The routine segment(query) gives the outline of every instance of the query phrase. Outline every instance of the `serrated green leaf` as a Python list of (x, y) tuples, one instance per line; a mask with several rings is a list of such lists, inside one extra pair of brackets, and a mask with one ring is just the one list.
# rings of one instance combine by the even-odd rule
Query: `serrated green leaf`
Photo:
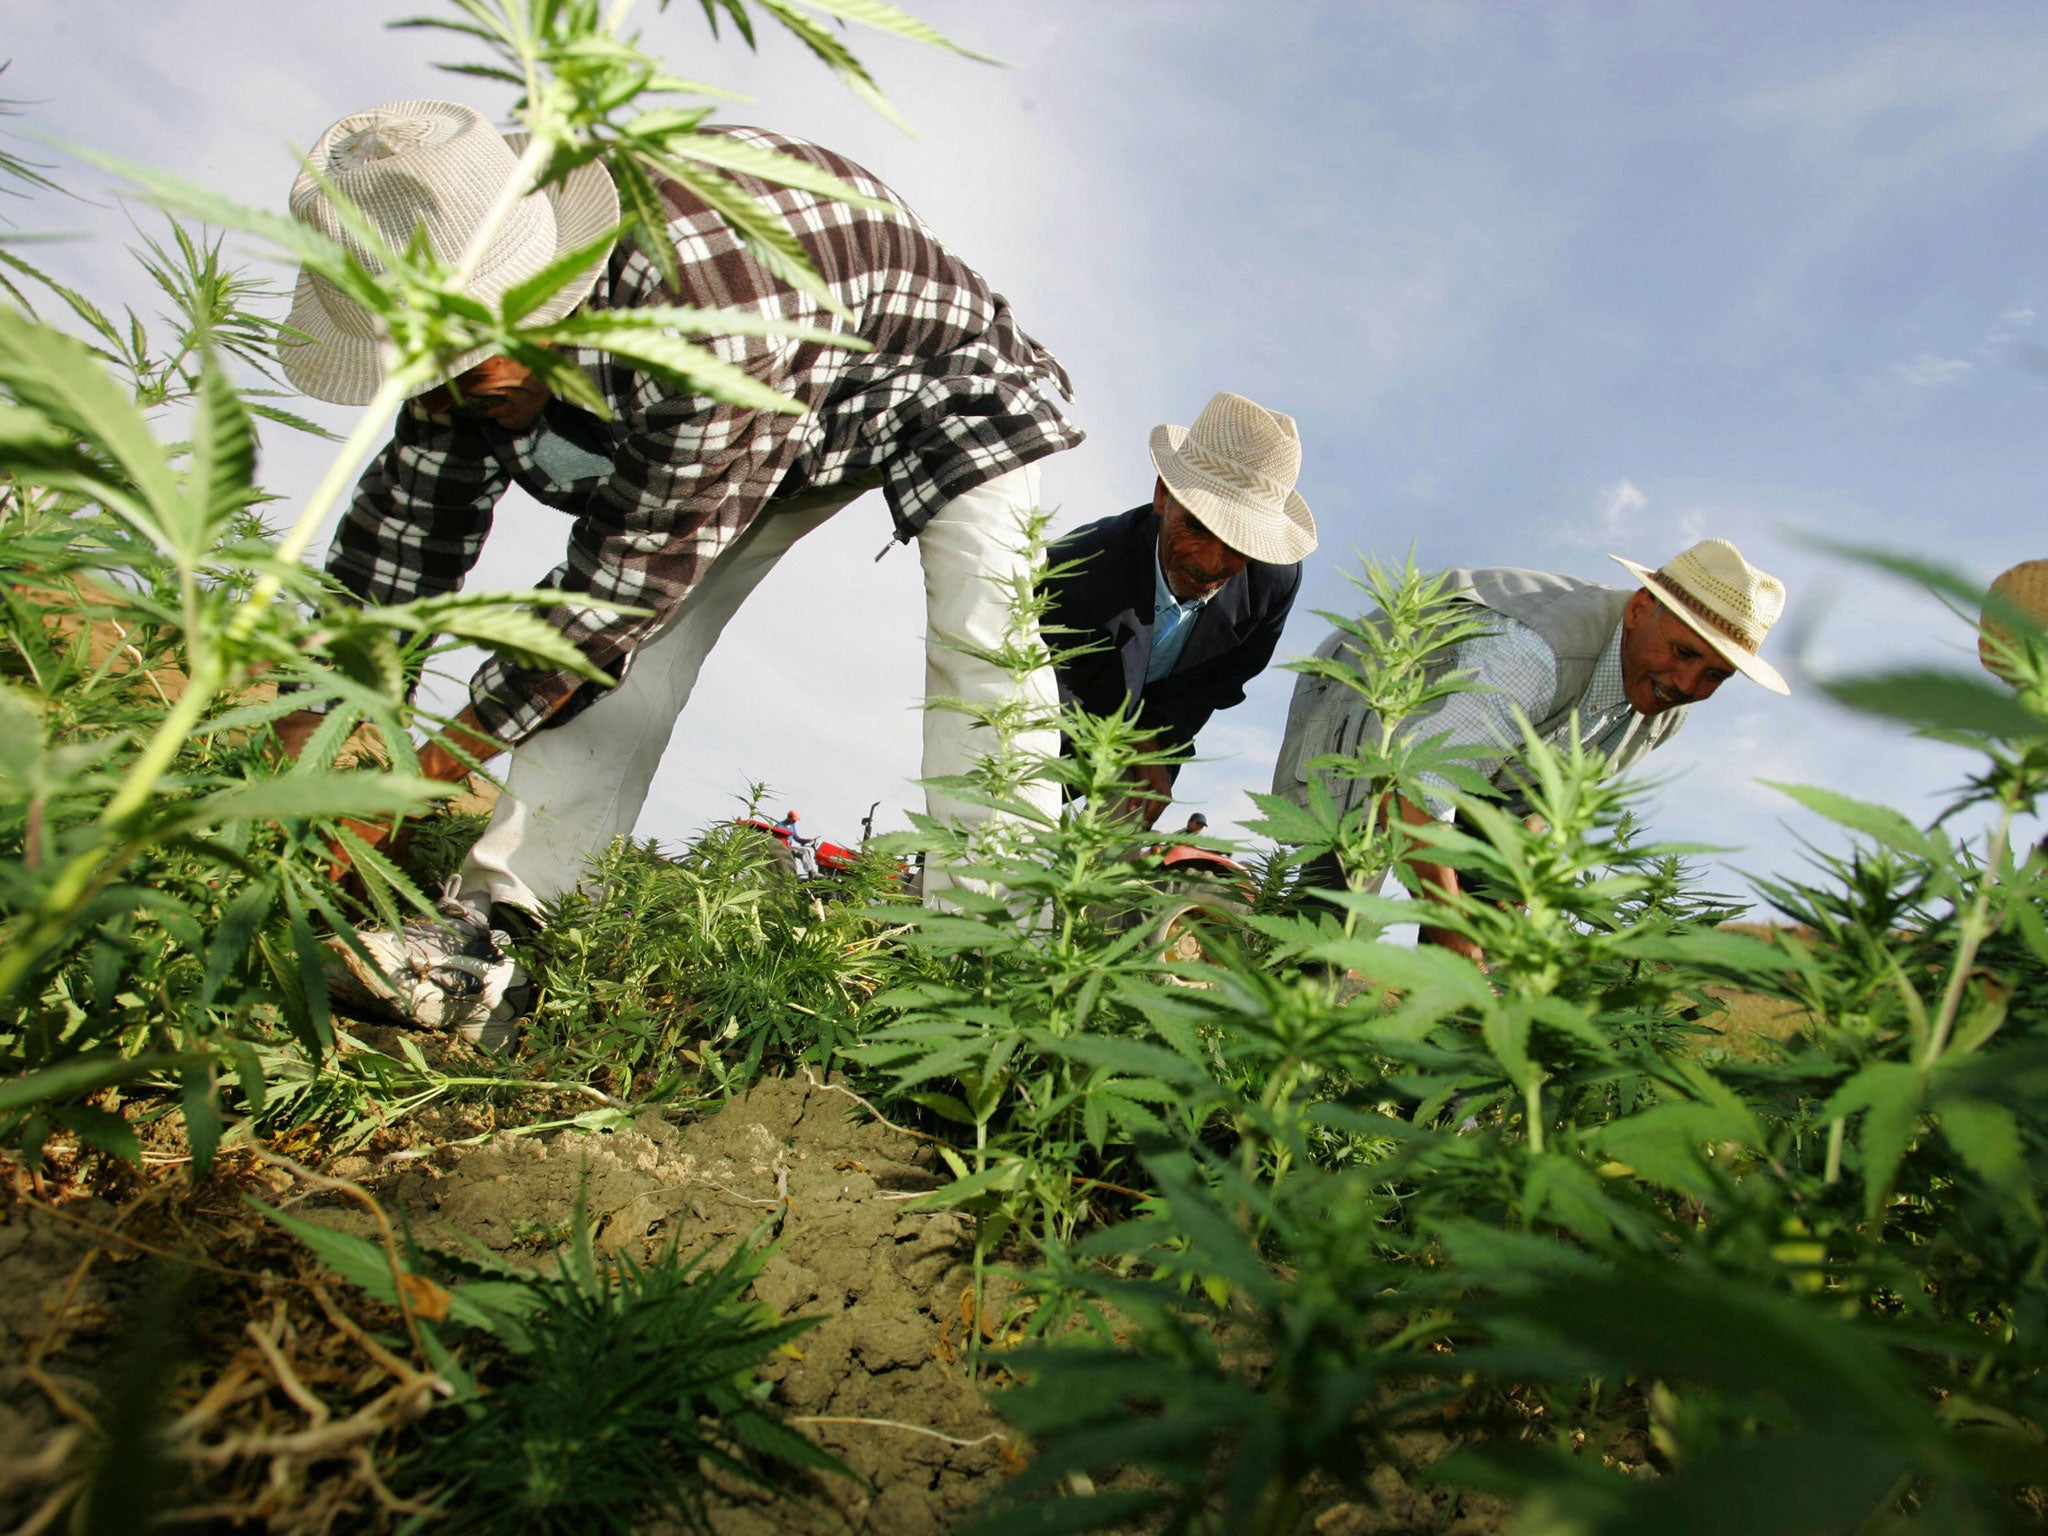
[[(100, 360), (80, 341), (0, 307), (0, 382), (20, 404), (40, 414), (47, 422), (104, 453), (134, 494), (120, 495), (115, 482), (103, 478), (97, 486), (85, 470), (75, 489), (96, 497), (166, 553), (179, 546), (165, 526), (183, 501), (170, 463), (133, 398), (110, 378)], [(40, 469), (44, 477), (32, 483), (49, 483), (55, 467), (24, 465), (25, 469)]]
[(893, 210), (897, 205), (883, 198), (870, 196), (808, 160), (718, 133), (655, 133), (642, 128), (645, 118), (628, 125), (625, 133), (647, 149), (774, 184), (816, 193), (853, 206), (878, 210)]
[(2003, 1105), (1982, 1100), (1943, 1099), (1934, 1118), (1944, 1138), (1968, 1166), (1998, 1195), (2031, 1201), (2023, 1142), (2019, 1123), (2011, 1110)]
[[(1362, 940), (1341, 939), (1317, 945), (1313, 957), (1356, 970), (1362, 978), (1386, 986), (1456, 997), (1464, 1007), (1492, 1008), (1497, 998), (1486, 976), (1470, 960), (1438, 945), (1409, 947)], [(1401, 903), (1408, 921), (1414, 917), (1413, 903)]]
[(565, 288), (583, 279), (590, 270), (605, 260), (623, 226), (609, 229), (586, 243), (559, 256), (532, 276), (506, 290), (498, 300), (501, 319), (508, 325), (516, 325)]
[(1526, 1003), (1516, 1002), (1503, 1007), (1488, 1008), (1481, 1018), (1481, 1034), (1489, 1051), (1511, 1081), (1525, 1089), (1541, 1081), (1545, 1075), (1543, 1069), (1530, 1057), (1528, 1049), (1534, 1021), (1531, 1010)]
[(195, 566), (218, 540), (232, 518), (250, 504), (255, 494), (253, 482), (257, 458), (256, 435), (247, 409), (210, 348), (203, 358), (199, 386), (194, 403), (187, 491), (178, 525), (170, 530), (182, 539), (181, 559)]
[(993, 65), (1003, 65), (1005, 60), (971, 49), (945, 36), (915, 16), (884, 0), (801, 0), (811, 8), (850, 22), (911, 41), (944, 49), (969, 59)]
[(135, 1128), (119, 1114), (87, 1104), (76, 1103), (50, 1108), (47, 1112), (52, 1120), (77, 1135), (81, 1142), (95, 1149), (136, 1165), (141, 1164), (141, 1146)]
[(653, 156), (660, 169), (679, 182), (722, 219), (759, 264), (772, 276), (809, 295), (835, 314), (850, 320), (851, 313), (832, 293), (799, 240), (775, 212), (723, 176), (670, 156)]
[(949, 1121), (971, 1127), (976, 1124), (975, 1118), (964, 1103), (954, 1095), (934, 1092), (923, 1092), (905, 1095), (909, 1100)]
[(292, 254), (301, 262), (333, 277), (352, 260), (341, 245), (288, 215), (242, 205), (206, 187), (149, 166), (80, 145), (58, 141), (68, 153), (130, 181), (152, 203), (169, 212), (181, 214), (215, 228), (236, 230), (263, 237)]
[(185, 1053), (151, 1053), (127, 1058), (108, 1048), (76, 1056), (0, 1083), (0, 1113), (15, 1111), (27, 1106), (76, 1097), (114, 1085), (205, 1064), (207, 1057)]
[(1986, 734), (2007, 739), (2030, 740), (2048, 736), (2048, 721), (2029, 711), (2011, 691), (1981, 678), (1929, 669), (1901, 669), (1822, 683), (1827, 694), (1851, 708), (1907, 722), (1921, 728)]
[[(503, 656), (521, 667), (562, 670), (609, 687), (615, 679), (594, 664), (558, 629), (534, 613), (513, 606), (443, 609), (436, 623), (439, 634), (471, 641)], [(560, 594), (564, 605), (582, 609), (575, 593)]]
[[(1007, 1192), (1018, 1187), (1026, 1171), (1026, 1164), (1004, 1160), (977, 1173), (966, 1173), (950, 1184), (921, 1196), (907, 1204), (907, 1209), (913, 1210), (954, 1208), (991, 1193)], [(950, 1165), (959, 1163), (958, 1153), (946, 1157)], [(951, 1153), (951, 1148), (942, 1148), (942, 1154)]]
[[(848, 89), (891, 123), (907, 133), (913, 132), (908, 122), (885, 97), (865, 68), (835, 34), (785, 0), (755, 0), (756, 4), (773, 15), (821, 61), (827, 65)], [(894, 10), (874, 0), (867, 0), (867, 8), (880, 11)], [(831, 0), (813, 0), (823, 9)]]
[(1862, 1111), (1864, 1116), (1859, 1137), (1867, 1212), (1874, 1216), (1889, 1193), (1893, 1179), (1914, 1134), (1922, 1104), (1922, 1083), (1918, 1072), (1906, 1063), (1879, 1060), (1865, 1065), (1831, 1097), (1823, 1113), (1830, 1119)]
[(457, 792), (452, 786), (417, 777), (375, 772), (330, 772), (320, 770), (290, 773), (224, 790), (194, 802), (175, 819), (178, 825), (213, 825), (242, 820), (321, 820), (347, 816), (364, 818), (414, 814), (436, 799), (449, 797)]
[(257, 882), (236, 898), (222, 915), (207, 951), (207, 968), (196, 1006), (202, 1009), (210, 1007), (233, 970), (247, 955), (257, 933), (268, 918), (277, 898), (278, 891), (275, 879), (264, 879)]
[[(577, 345), (596, 349), (716, 400), (752, 409), (792, 415), (805, 414), (808, 405), (763, 383), (742, 368), (719, 357), (709, 349), (684, 340), (670, 332), (614, 322), (608, 311), (595, 311), (577, 318), (571, 333)], [(567, 324), (556, 332), (570, 330)]]
[(211, 1073), (207, 1069), (189, 1068), (181, 1076), (182, 1107), (194, 1181), (203, 1180), (209, 1171), (221, 1141), (223, 1122)]
[(682, 284), (674, 243), (667, 233), (668, 211), (661, 194), (645, 168), (631, 154), (615, 154), (607, 161), (620, 198), (623, 235), (654, 262), (664, 284), (672, 291), (680, 291)]
[(1762, 1138), (1752, 1115), (1717, 1105), (1693, 1102), (1660, 1104), (1600, 1129), (1593, 1142), (1610, 1156), (1633, 1169), (1640, 1177), (1686, 1193), (1705, 1194), (1713, 1183), (1703, 1174), (1704, 1150), (1709, 1144), (1730, 1141), (1753, 1147)]
[(1166, 1049), (1139, 1040), (1109, 1036), (1078, 1036), (1066, 1039), (1049, 1039), (1041, 1042), (1041, 1049), (1095, 1067), (1107, 1068), (1121, 1074), (1176, 1083), (1185, 1088), (1213, 1090), (1215, 1084), (1207, 1071), (1200, 1065)]
[(1759, 779), (1765, 787), (1774, 789), (1830, 820), (1871, 837), (1883, 845), (1913, 856), (1926, 857), (1930, 852), (1927, 837), (1902, 814), (1890, 808), (1858, 800), (1820, 788)]

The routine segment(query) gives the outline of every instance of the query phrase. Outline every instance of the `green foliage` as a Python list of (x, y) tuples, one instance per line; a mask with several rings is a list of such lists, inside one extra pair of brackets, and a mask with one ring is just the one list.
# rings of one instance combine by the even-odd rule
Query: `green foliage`
[[(1184, 989), (1170, 1009), (1202, 1048), (1157, 1075), (1172, 1095), (1137, 1143), (1149, 1196), (1141, 1218), (1083, 1235), (1043, 1281), (1071, 1316), (1120, 1320), (1013, 1359), (1025, 1381), (1005, 1410), (1035, 1437), (1041, 1457), (979, 1528), (985, 1532), (1098, 1530), (1142, 1513), (1167, 1532), (1292, 1531), (1311, 1473), (1346, 1486), (1453, 1414), (1467, 1446), (1434, 1476), (1514, 1494), (1520, 1532), (1911, 1530), (1985, 1532), (2022, 1528), (2048, 1479), (2043, 1368), (2048, 1029), (2044, 864), (2011, 853), (2011, 820), (2038, 802), (2048, 741), (2038, 636), (2026, 630), (2012, 648), (2025, 731), (1960, 738), (1989, 764), (1932, 827), (1819, 789), (1790, 791), (1858, 839), (1846, 857), (1816, 856), (1820, 878), (1762, 886), (1792, 928), (1761, 938), (1717, 928), (1728, 908), (1685, 889), (1681, 851), (1640, 844), (1629, 809), (1641, 790), (1610, 781), (1580, 744), (1527, 741), (1519, 760), (1532, 822), (1458, 791), (1458, 825), (1417, 829), (1430, 857), (1458, 867), (1469, 889), (1430, 919), (1484, 949), (1485, 970), (1444, 949), (1392, 949), (1377, 937), (1414, 909), (1353, 888), (1328, 898), (1333, 915), (1254, 915), (1255, 943), (1215, 954), (1205, 989)], [(1790, 1004), (1797, 1027), (1758, 1059), (1736, 1060), (1715, 1044), (1729, 992)], [(1303, 820), (1361, 876), (1394, 850), (1325, 801)], [(1649, 1436), (1656, 1477), (1626, 1476), (1571, 1448), (1612, 1440), (1617, 1415)], [(1347, 770), (1384, 796), (1405, 761), (1393, 738), (1355, 744)], [(1427, 604), (1413, 572), (1367, 582), (1398, 613)], [(1344, 988), (1275, 976), (1287, 959), (1358, 975)], [(1983, 844), (1957, 840), (1946, 823), (1973, 806), (1994, 818)], [(1405, 692), (1364, 665), (1358, 690), (1391, 712)], [(1429, 669), (1426, 624), (1387, 664)], [(1128, 1067), (1131, 1043), (1081, 1051)], [(1918, 708), (1918, 684), (1885, 700), (1891, 712)]]
[(1252, 828), (1298, 849), (1301, 860), (1333, 855), (1352, 876), (1354, 885), (1372, 889), (1403, 852), (1399, 834), (1389, 829), (1389, 808), (1396, 796), (1422, 804), (1422, 775), (1429, 774), (1474, 793), (1483, 792), (1486, 776), (1498, 763), (1499, 749), (1449, 741), (1442, 735), (1409, 737), (1397, 734), (1402, 722), (1475, 685), (1449, 668), (1449, 651), (1463, 640), (1488, 632), (1490, 624), (1446, 590), (1444, 576), (1426, 576), (1415, 568), (1412, 557), (1398, 574), (1372, 564), (1350, 578), (1369, 608), (1364, 616), (1321, 612), (1338, 627), (1337, 649), (1289, 664), (1319, 685), (1332, 722), (1361, 702), (1370, 713), (1347, 715), (1364, 722), (1356, 739), (1346, 739), (1335, 730), (1309, 732), (1309, 745), (1326, 748), (1309, 757), (1309, 804), (1304, 808), (1275, 796), (1253, 796), (1265, 818)]
[(530, 1050), (558, 1074), (594, 1077), (617, 1091), (636, 1089), (664, 1098), (677, 1093), (721, 1093), (751, 1081), (767, 1065), (807, 1060), (825, 1066), (851, 1041), (855, 1016), (874, 985), (868, 973), (895, 910), (870, 910), (861, 895), (882, 899), (894, 871), (872, 866), (843, 883), (799, 882), (775, 840), (753, 828), (733, 824), (705, 832), (675, 861), (662, 857), (652, 845), (620, 840), (598, 860), (588, 890), (561, 897), (526, 950), (542, 999), (527, 1036)]
[[(929, 1199), (975, 1215), (979, 1258), (1015, 1229), (1045, 1254), (1057, 1253), (1091, 1217), (1096, 1189), (1116, 1189), (1136, 1138), (1174, 1127), (1192, 1136), (1220, 1110), (1197, 1020), (1161, 958), (1160, 920), (1178, 901), (1162, 887), (1159, 861), (1134, 844), (1139, 832), (1120, 810), (1144, 751), (1137, 725), (1124, 715), (1099, 720), (1069, 709), (1048, 722), (1020, 690), (969, 710), (1003, 745), (966, 777), (938, 782), (945, 794), (1001, 813), (967, 830), (913, 816), (918, 832), (903, 839), (959, 882), (944, 905), (910, 912), (899, 949), (881, 955), (890, 983), (873, 999), (871, 1033), (849, 1055), (960, 1141), (940, 1151), (955, 1180)], [(1011, 594), (1011, 628), (999, 656), (1016, 676), (1029, 673), (1047, 654), (1036, 630), (1045, 598), (1041, 578), (1030, 577)], [(1032, 780), (1049, 781), (1071, 800), (1064, 814), (1050, 818), (1019, 792)], [(1025, 745), (1049, 722), (1065, 733), (1072, 750), (1048, 761)], [(1036, 556), (1043, 551), (1043, 517), (1019, 531)]]
[(393, 851), (395, 858), (409, 880), (421, 891), (440, 890), (449, 878), (458, 874), (466, 855), (488, 825), (488, 816), (481, 813), (446, 810), (409, 821), (403, 843)]
[(523, 1280), (533, 1304), (488, 1391), (463, 1405), (458, 1427), (439, 1430), (419, 1458), (414, 1476), (437, 1488), (451, 1532), (630, 1533), (658, 1514), (705, 1532), (704, 1469), (709, 1467), (779, 1493), (798, 1470), (845, 1472), (836, 1460), (785, 1425), (764, 1405), (769, 1387), (751, 1369), (811, 1326), (811, 1319), (780, 1323), (764, 1305), (741, 1300), (767, 1257), (767, 1249), (743, 1244), (714, 1264), (710, 1252), (683, 1261), (672, 1244), (644, 1265), (623, 1254), (595, 1253), (590, 1226), (579, 1211), (576, 1232), (552, 1276)]
[(549, 1275), (414, 1249), (404, 1263), (370, 1240), (251, 1202), (311, 1248), (329, 1268), (389, 1306), (405, 1296), (411, 1335), (452, 1388), (453, 1404), (421, 1427), (421, 1443), (402, 1458), (403, 1481), (441, 1510), (436, 1529), (484, 1533), (630, 1532), (660, 1514), (707, 1531), (703, 1500), (707, 1466), (778, 1492), (795, 1470), (843, 1473), (844, 1468), (765, 1408), (767, 1389), (752, 1369), (811, 1324), (780, 1321), (762, 1304), (741, 1299), (771, 1253), (757, 1242), (742, 1242), (720, 1259), (710, 1250), (685, 1260), (672, 1243), (646, 1263), (595, 1248), (593, 1223), (579, 1198), (568, 1241)]

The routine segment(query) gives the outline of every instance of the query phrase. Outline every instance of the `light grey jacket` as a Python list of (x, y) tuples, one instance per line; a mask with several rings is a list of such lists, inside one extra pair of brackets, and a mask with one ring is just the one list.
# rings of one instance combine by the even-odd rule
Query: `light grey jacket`
[[(1551, 650), (1557, 661), (1557, 688), (1547, 705), (1531, 719), (1539, 736), (1562, 727), (1579, 704), (1634, 592), (1563, 575), (1515, 568), (1497, 567), (1450, 571), (1447, 586), (1459, 597), (1516, 620), (1532, 629)], [(1321, 677), (1302, 675), (1296, 683), (1272, 791), (1306, 805), (1309, 762), (1320, 755), (1352, 752), (1368, 732), (1378, 730), (1375, 714), (1352, 688)], [(1630, 736), (1610, 762), (1610, 771), (1621, 771), (1670, 738), (1681, 725), (1689, 707), (1681, 706), (1658, 714)], [(1369, 780), (1325, 780), (1340, 806), (1347, 810), (1370, 793)], [(1318, 658), (1344, 657), (1360, 665), (1351, 637), (1337, 629), (1316, 649)], [(1435, 676), (1451, 669), (1454, 651), (1431, 664)], [(1493, 781), (1504, 788), (1511, 765), (1503, 764)], [(1384, 618), (1376, 611), (1367, 622)]]

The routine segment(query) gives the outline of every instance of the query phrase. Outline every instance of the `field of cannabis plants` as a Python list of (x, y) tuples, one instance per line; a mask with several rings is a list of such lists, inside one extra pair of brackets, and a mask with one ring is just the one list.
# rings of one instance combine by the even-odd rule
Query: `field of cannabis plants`
[[(538, 992), (514, 1046), (495, 1053), (335, 1010), (323, 940), (421, 914), (476, 822), (426, 814), (402, 857), (374, 848), (363, 825), (428, 809), (405, 684), (434, 648), (465, 640), (555, 667), (579, 660), (523, 594), (358, 608), (300, 559), (406, 385), (478, 344), (541, 357), (561, 328), (525, 326), (556, 270), (486, 313), (418, 250), (374, 272), (298, 225), (135, 170), (172, 214), (273, 238), (389, 321), (400, 362), (319, 496), (276, 529), (257, 474), (257, 430), (301, 430), (267, 386), (266, 296), (221, 263), (219, 237), (176, 222), (141, 254), (171, 319), (120, 317), (0, 247), (0, 768), (0, 1129), (8, 1170), (0, 1246), (0, 1507), (24, 1529), (511, 1530), (1377, 1532), (1994, 1532), (2037, 1528), (2047, 1510), (2048, 861), (2015, 838), (2048, 781), (2048, 644), (2016, 614), (1997, 680), (1906, 675), (1841, 682), (1835, 695), (1951, 743), (1962, 788), (1931, 826), (1810, 786), (1784, 793), (1847, 829), (1850, 850), (1775, 881), (1740, 931), (1586, 751), (1527, 748), (1528, 820), (1490, 802), (1460, 745), (1392, 734), (1447, 686), (1426, 664), (1460, 633), (1459, 609), (1413, 569), (1362, 574), (1357, 673), (1384, 731), (1324, 768), (1372, 782), (1376, 808), (1432, 771), (1464, 785), (1459, 823), (1423, 832), (1466, 889), (1439, 918), (1488, 958), (1382, 942), (1413, 909), (1376, 889), (1400, 850), (1375, 814), (1269, 803), (1255, 898), (1175, 887), (1113, 814), (1142, 750), (1130, 721), (1065, 717), (1071, 757), (1003, 750), (956, 792), (1008, 813), (970, 837), (927, 821), (826, 881), (791, 881), (743, 829), (714, 828), (685, 850), (618, 844), (519, 950)], [(633, 104), (677, 85), (589, 4), (460, 0), (458, 28), (520, 92), (536, 173), (602, 149), (622, 180), (686, 164), (695, 115)], [(668, 331), (615, 326), (608, 346), (698, 388), (728, 387)], [(970, 878), (946, 911), (904, 898), (896, 861), (917, 852)], [(312, 700), (329, 720), (295, 762), (277, 753), (269, 725)], [(1303, 896), (1291, 867), (1329, 853), (1355, 878), (1339, 899)], [(837, 37), (780, 3), (761, 7), (862, 83)], [(1984, 595), (1936, 569), (1844, 551), (1977, 606)], [(1013, 662), (1029, 669), (1042, 593), (1016, 593)], [(888, 8), (848, 0), (817, 8), (918, 34)], [(1049, 776), (1069, 798), (1052, 821), (1017, 792)], [(989, 716), (1008, 743), (1030, 722), (1020, 703)]]

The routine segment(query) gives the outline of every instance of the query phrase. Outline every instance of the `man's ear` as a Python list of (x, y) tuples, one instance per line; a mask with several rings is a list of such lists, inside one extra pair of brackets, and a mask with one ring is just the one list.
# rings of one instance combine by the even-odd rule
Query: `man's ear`
[(1163, 524), (1169, 507), (1173, 504), (1171, 494), (1163, 478), (1155, 477), (1155, 485), (1152, 502), (1155, 515)]
[(1632, 630), (1638, 627), (1658, 605), (1658, 599), (1648, 588), (1640, 588), (1632, 596), (1625, 607), (1623, 617), (1623, 625), (1626, 630)]

